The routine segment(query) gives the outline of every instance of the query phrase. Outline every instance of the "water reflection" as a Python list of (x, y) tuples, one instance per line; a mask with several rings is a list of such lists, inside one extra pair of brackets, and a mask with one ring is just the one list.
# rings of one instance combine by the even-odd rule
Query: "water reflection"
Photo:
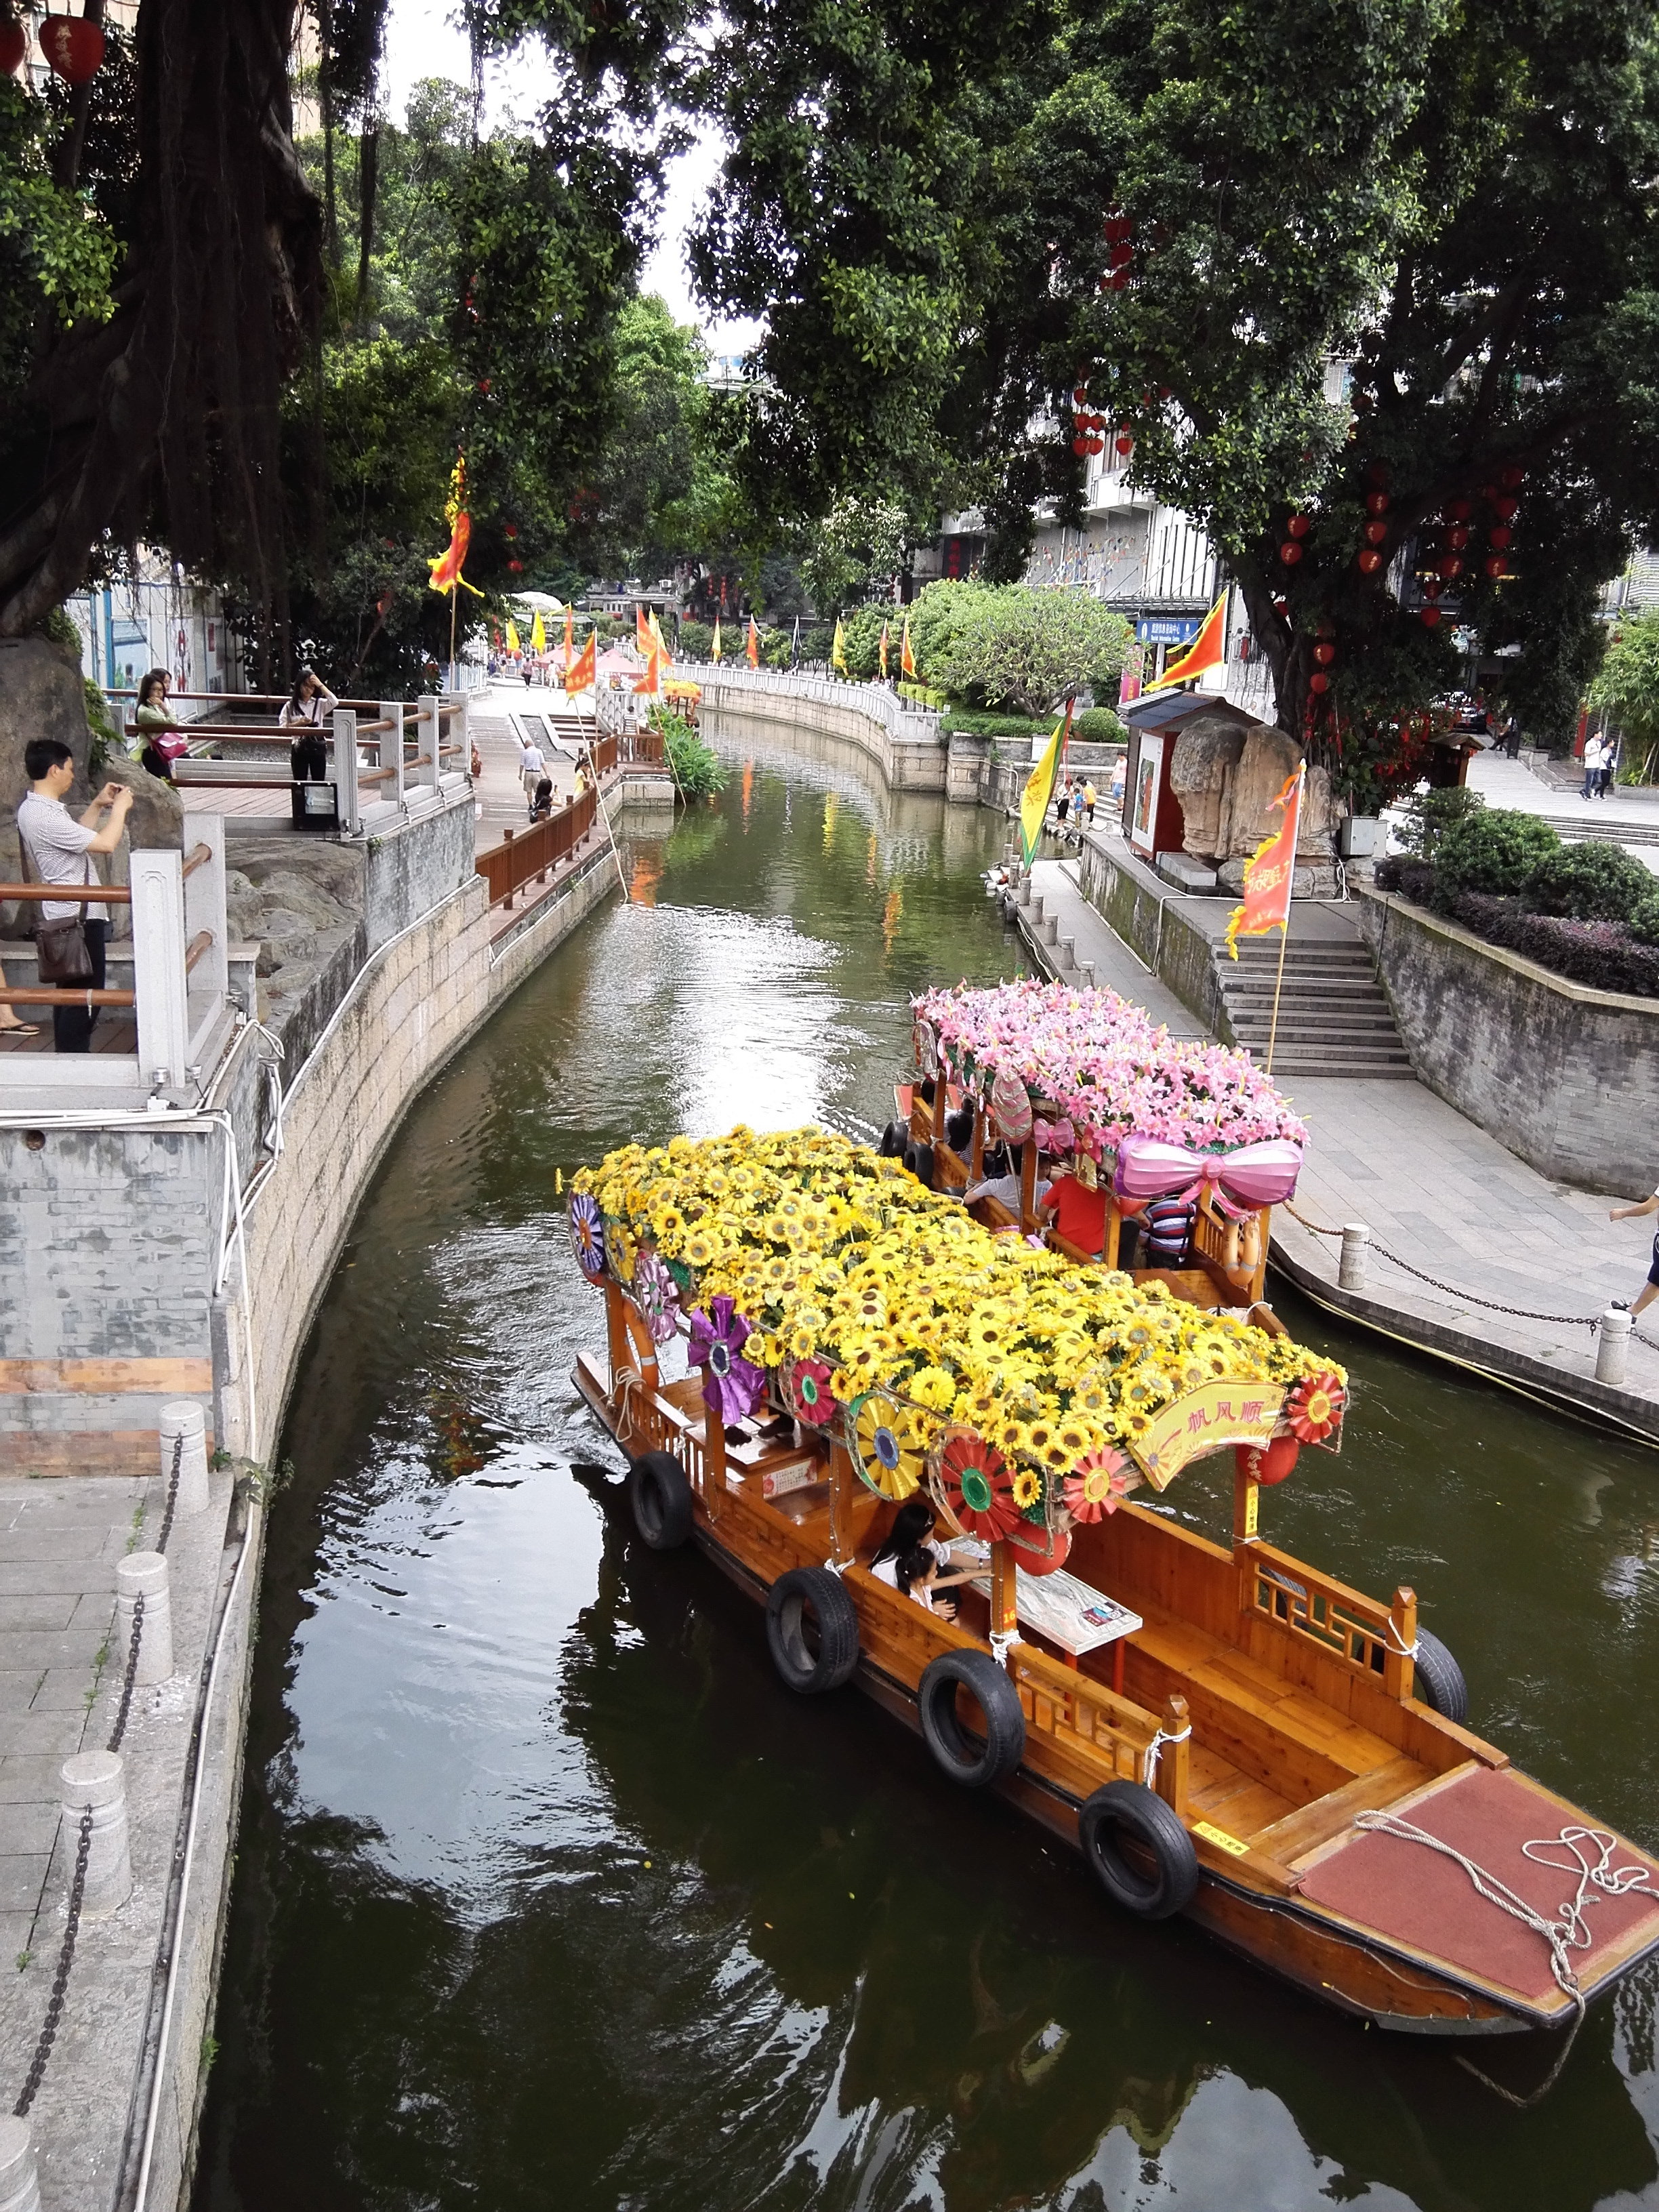
[[(599, 1310), (568, 1263), (553, 1177), (626, 1137), (819, 1115), (850, 1130), (879, 1124), (921, 982), (1012, 973), (1016, 957), (977, 885), (1002, 825), (926, 799), (881, 803), (846, 760), (793, 766), (750, 748), (722, 802), (623, 855), (658, 903), (599, 914), (419, 1102), (370, 1194), (308, 1351), (283, 1447), (298, 1472), (274, 1515), (232, 1934), (198, 2201), (202, 2208), (1311, 2208), (1325, 2204), (1573, 2212), (1653, 2201), (1659, 2107), (1648, 1983), (1592, 2018), (1560, 2087), (1539, 2114), (1514, 2115), (1433, 2048), (1364, 2031), (1304, 2002), (1182, 1924), (1146, 1929), (1110, 1915), (1076, 1863), (1012, 1814), (937, 1780), (915, 1741), (856, 1696), (802, 1705), (775, 1683), (754, 1607), (698, 1559), (642, 1553), (589, 1464), (616, 1462), (567, 1381), (573, 1344), (594, 1336)], [(1344, 1455), (1273, 1494), (1269, 1533), (1365, 1588), (1409, 1579), (1469, 1675), (1476, 1717), (1541, 1777), (1653, 1841), (1654, 1573), (1653, 1458), (1404, 1356), (1350, 1343), (1283, 1297), (1292, 1326), (1357, 1365), (1360, 1401)], [(1178, 1510), (1198, 1522), (1225, 1515), (1223, 1485), (1185, 1478)]]

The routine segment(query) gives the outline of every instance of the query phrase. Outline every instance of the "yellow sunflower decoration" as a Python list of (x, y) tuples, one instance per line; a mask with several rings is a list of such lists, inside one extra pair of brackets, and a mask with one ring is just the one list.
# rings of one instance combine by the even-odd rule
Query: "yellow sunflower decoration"
[(891, 1501), (902, 1501), (917, 1491), (923, 1475), (929, 1438), (924, 1421), (915, 1410), (880, 1390), (863, 1394), (848, 1411), (848, 1445), (861, 1476), (873, 1491)]

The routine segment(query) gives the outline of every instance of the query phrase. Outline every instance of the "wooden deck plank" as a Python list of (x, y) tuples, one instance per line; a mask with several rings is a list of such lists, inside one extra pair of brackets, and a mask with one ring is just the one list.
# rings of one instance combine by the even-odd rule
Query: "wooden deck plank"
[(1249, 1832), (1254, 1846), (1290, 1866), (1347, 1829), (1357, 1812), (1389, 1807), (1437, 1778), (1415, 1759), (1401, 1756), (1358, 1777), (1346, 1786)]

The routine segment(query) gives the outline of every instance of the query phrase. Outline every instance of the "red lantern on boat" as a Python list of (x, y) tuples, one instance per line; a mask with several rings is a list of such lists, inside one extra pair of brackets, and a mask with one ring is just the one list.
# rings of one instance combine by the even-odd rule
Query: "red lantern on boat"
[(1291, 538), (1298, 540), (1306, 538), (1311, 528), (1310, 520), (1304, 515), (1297, 514), (1291, 516), (1286, 526), (1288, 533)]
[(1287, 539), (1279, 547), (1279, 558), (1285, 566), (1292, 567), (1300, 562), (1304, 556), (1304, 546), (1295, 539)]
[(1053, 1532), (1049, 1543), (1043, 1543), (1043, 1532), (1025, 1524), (1026, 1532), (1013, 1533), (1007, 1539), (1021, 1571), (1037, 1577), (1051, 1574), (1064, 1567), (1071, 1547), (1071, 1534), (1068, 1528)]
[(48, 15), (40, 27), (39, 40), (41, 50), (53, 72), (74, 87), (88, 82), (100, 66), (105, 55), (106, 36), (100, 26), (73, 16)]
[(27, 46), (27, 33), (21, 25), (13, 19), (0, 20), (0, 75), (13, 76), (26, 57)]
[(1297, 1464), (1300, 1446), (1295, 1435), (1274, 1436), (1265, 1447), (1242, 1443), (1235, 1448), (1237, 1468), (1246, 1480), (1270, 1487), (1285, 1480)]

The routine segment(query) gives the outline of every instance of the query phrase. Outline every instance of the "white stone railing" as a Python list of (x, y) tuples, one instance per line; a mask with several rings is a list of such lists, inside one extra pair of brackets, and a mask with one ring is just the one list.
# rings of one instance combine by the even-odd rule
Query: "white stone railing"
[(937, 743), (941, 718), (937, 712), (913, 707), (884, 684), (785, 672), (721, 665), (700, 667), (696, 678), (706, 693), (714, 688), (757, 691), (848, 708), (863, 714), (880, 724), (895, 742), (932, 745)]

